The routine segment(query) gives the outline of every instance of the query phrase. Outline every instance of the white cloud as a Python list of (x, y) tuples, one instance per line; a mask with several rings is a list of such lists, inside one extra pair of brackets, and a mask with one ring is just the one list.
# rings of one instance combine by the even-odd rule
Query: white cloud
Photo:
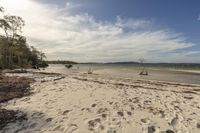
[(148, 20), (142, 20), (128, 19), (123, 19), (119, 16), (117, 16), (116, 26), (118, 26), (124, 28), (128, 28), (136, 30), (137, 29), (146, 29), (146, 30), (152, 27), (153, 26), (153, 22)]
[(197, 19), (199, 22), (200, 20), (200, 14)]
[[(180, 57), (186, 57), (187, 54), (181, 53), (178, 59), (178, 53), (169, 55), (167, 58), (160, 56), (164, 53), (172, 53), (177, 50), (187, 48), (195, 45), (186, 41), (184, 37), (181, 37), (178, 33), (170, 32), (166, 30), (149, 30), (149, 27), (153, 27), (153, 22), (146, 20), (124, 19), (118, 16), (116, 22), (96, 21), (94, 17), (84, 13), (83, 14), (71, 15), (69, 10), (75, 5), (67, 3), (63, 10), (55, 6), (41, 3), (37, 0), (19, 0), (13, 4), (14, 0), (3, 0), (1, 2), (8, 11), (13, 14), (18, 15), (24, 18), (26, 22), (26, 26), (24, 29), (24, 33), (27, 37), (30, 44), (42, 49), (46, 53), (49, 60), (54, 59), (66, 59), (78, 61), (98, 61), (102, 62), (113, 61), (127, 61), (136, 60), (142, 57), (149, 59), (149, 61), (163, 61), (164, 58), (167, 61), (181, 61)], [(185, 61), (190, 61), (192, 54), (191, 54), (185, 58)], [(130, 31), (126, 33), (126, 29), (130, 29)]]
[(71, 8), (69, 9), (80, 7), (80, 5), (79, 4), (75, 4), (70, 2), (66, 2), (65, 6), (67, 9)]

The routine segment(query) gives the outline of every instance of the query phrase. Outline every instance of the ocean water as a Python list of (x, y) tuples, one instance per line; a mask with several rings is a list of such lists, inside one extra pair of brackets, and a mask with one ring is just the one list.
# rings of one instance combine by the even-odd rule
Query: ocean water
[(55, 70), (55, 72), (60, 72), (65, 74), (74, 73), (87, 73), (89, 69), (93, 71), (94, 73), (99, 74), (105, 75), (114, 76), (125, 78), (143, 79), (156, 80), (166, 81), (173, 82), (187, 83), (196, 84), (200, 84), (200, 64), (199, 66), (195, 64), (187, 65), (189, 64), (184, 65), (180, 65), (180, 66), (176, 64), (175, 65), (169, 64), (160, 64), (162, 65), (156, 64), (157, 65), (151, 64), (145, 64), (145, 69), (148, 71), (149, 75), (147, 76), (140, 76), (139, 73), (140, 73), (142, 69), (141, 65), (137, 64), (75, 64), (72, 69), (68, 69), (63, 65), (50, 65), (49, 69)]

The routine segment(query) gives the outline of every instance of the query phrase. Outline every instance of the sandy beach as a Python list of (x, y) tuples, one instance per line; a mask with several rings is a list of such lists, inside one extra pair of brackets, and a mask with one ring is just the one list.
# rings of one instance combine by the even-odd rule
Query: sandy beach
[(0, 133), (200, 133), (200, 16), (200, 0), (128, 0), (124, 1), (120, 0), (0, 0), (0, 105)]
[(63, 75), (59, 74), (31, 73), (23, 73), (21, 74), (6, 74), (9, 76), (14, 76), (34, 78), (37, 81), (31, 84), (31, 89), (32, 95), (17, 99), (15, 99), (3, 104), (2, 107), (7, 109), (21, 111), (26, 114), (27, 120), (8, 124), (1, 132), (4, 133), (12, 133), (16, 132), (25, 133), (101, 133), (179, 133), (200, 133), (200, 86), (198, 85), (174, 83), (170, 82), (144, 80), (112, 77), (113, 76), (78, 74)]

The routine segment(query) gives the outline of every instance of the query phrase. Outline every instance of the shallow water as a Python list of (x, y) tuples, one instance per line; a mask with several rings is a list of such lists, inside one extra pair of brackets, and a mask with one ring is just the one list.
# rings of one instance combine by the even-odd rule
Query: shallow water
[(90, 69), (94, 71), (94, 73), (99, 74), (109, 75), (114, 76), (128, 78), (133, 78), (137, 79), (140, 78), (144, 79), (157, 80), (174, 82), (187, 83), (196, 84), (200, 84), (200, 70), (195, 70), (196, 72), (179, 71), (182, 70), (177, 68), (175, 69), (171, 69), (164, 67), (149, 67), (145, 68), (148, 70), (149, 75), (147, 76), (140, 76), (139, 74), (141, 70), (142, 69), (138, 66), (133, 66), (125, 64), (124, 65), (120, 64), (76, 64), (78, 65), (74, 65), (72, 69), (68, 69), (63, 65), (49, 65), (51, 66), (47, 69), (50, 69), (55, 72), (59, 72), (64, 74), (75, 73), (85, 73)]

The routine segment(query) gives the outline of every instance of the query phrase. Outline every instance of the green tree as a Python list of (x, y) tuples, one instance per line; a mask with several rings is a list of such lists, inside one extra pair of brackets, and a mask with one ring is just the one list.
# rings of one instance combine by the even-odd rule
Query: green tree
[(21, 33), (22, 32), (22, 28), (25, 24), (24, 20), (20, 17), (16, 16), (10, 16), (6, 15), (5, 17), (4, 15), (4, 20), (8, 23), (9, 27), (10, 28), (6, 29), (6, 35), (7, 39), (8, 43), (7, 41), (9, 48), (8, 50), (9, 56), (8, 60), (9, 59), (8, 63), (9, 61), (9, 68), (13, 68), (13, 64), (14, 50), (15, 46), (18, 42), (18, 38), (17, 37), (21, 36), (17, 33)]
[(19, 34), (22, 33), (22, 29), (25, 25), (25, 23), (23, 19), (21, 17), (9, 15), (4, 15), (4, 10), (1, 6), (0, 8), (0, 12), (3, 14), (3, 18), (0, 18), (0, 28), (3, 32), (2, 36), (1, 34), (0, 37), (0, 68), (4, 68), (2, 69), (8, 68), (12, 69), (13, 68), (25, 68), (33, 66), (44, 67), (48, 66), (48, 65), (44, 60), (46, 57), (44, 53), (39, 51), (35, 48), (33, 47), (29, 47), (26, 40), (26, 37), (25, 37)]

